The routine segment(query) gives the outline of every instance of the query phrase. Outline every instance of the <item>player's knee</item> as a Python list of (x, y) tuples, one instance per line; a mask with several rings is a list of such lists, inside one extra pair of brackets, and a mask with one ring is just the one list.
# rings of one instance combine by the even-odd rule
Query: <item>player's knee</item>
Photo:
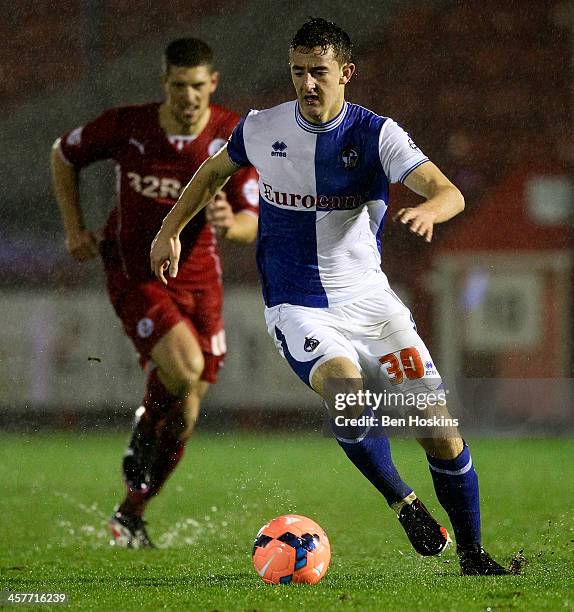
[(361, 376), (356, 366), (347, 357), (335, 357), (320, 365), (313, 374), (311, 381), (311, 386), (319, 395), (324, 396), (324, 394), (329, 392), (329, 387), (332, 385), (333, 381), (337, 381), (337, 386), (349, 386), (355, 388), (357, 385), (357, 381), (361, 381)]
[(197, 386), (205, 367), (205, 360), (202, 353), (196, 353), (186, 359), (186, 362), (183, 370), (182, 382), (184, 382), (189, 390)]
[(463, 442), (460, 436), (440, 438), (442, 437), (424, 439), (419, 441), (425, 450), (427, 454), (437, 459), (446, 460), (450, 460), (456, 458), (463, 451)]
[(196, 355), (190, 356), (183, 361), (176, 367), (165, 373), (166, 380), (169, 391), (178, 397), (185, 397), (192, 393), (199, 382), (204, 369), (205, 363), (203, 355), (200, 353)]
[(200, 363), (198, 362), (182, 369), (178, 374), (175, 380), (175, 384), (178, 391), (177, 395), (180, 397), (184, 397), (192, 393), (194, 388), (199, 382), (203, 369), (203, 359)]

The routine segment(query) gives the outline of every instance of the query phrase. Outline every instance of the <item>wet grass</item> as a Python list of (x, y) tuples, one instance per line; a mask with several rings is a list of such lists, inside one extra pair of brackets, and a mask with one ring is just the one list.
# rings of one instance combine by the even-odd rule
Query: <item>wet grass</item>
[[(126, 436), (67, 434), (51, 435), (0, 435), (0, 590), (68, 592), (70, 607), (110, 610), (150, 609), (191, 610), (430, 610), (566, 609), (574, 606), (574, 517), (571, 479), (574, 472), (574, 441), (569, 439), (548, 440), (478, 440), (470, 443), (481, 482), (485, 547), (504, 564), (522, 547), (529, 562), (521, 576), (497, 578), (459, 578), (456, 556), (451, 549), (440, 558), (419, 558), (411, 549), (399, 525), (378, 494), (349, 463), (333, 441), (319, 436), (200, 434), (192, 441), (180, 468), (148, 511), (149, 532), (160, 548), (150, 551), (122, 551), (109, 546), (105, 522), (122, 493), (118, 463)], [(319, 586), (265, 586), (251, 567), (251, 543), (259, 527), (273, 516), (290, 512), (307, 515), (320, 523), (331, 538), (333, 558), (330, 569)], [(395, 459), (405, 479), (441, 520), (447, 519), (435, 499), (423, 454), (413, 441), (395, 441)]]

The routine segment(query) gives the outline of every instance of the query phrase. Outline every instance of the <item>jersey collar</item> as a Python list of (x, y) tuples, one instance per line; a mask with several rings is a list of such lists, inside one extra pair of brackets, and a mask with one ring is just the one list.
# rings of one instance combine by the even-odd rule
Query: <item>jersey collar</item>
[(306, 131), (313, 133), (321, 133), (330, 131), (338, 127), (344, 121), (347, 111), (348, 105), (346, 101), (344, 101), (343, 107), (337, 116), (325, 123), (321, 124), (314, 124), (305, 119), (301, 112), (298, 100), (295, 105), (295, 120), (300, 127)]

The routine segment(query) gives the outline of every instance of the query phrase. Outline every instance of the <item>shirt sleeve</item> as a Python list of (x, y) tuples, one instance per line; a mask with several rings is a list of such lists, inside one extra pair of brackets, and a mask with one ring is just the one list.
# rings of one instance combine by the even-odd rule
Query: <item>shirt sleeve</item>
[(224, 189), (234, 212), (247, 212), (258, 217), (259, 209), (259, 198), (258, 177), (257, 173), (253, 167), (245, 167), (234, 173), (227, 184)]
[(227, 151), (231, 161), (239, 167), (252, 165), (247, 156), (244, 139), (244, 125), (246, 120), (253, 111), (250, 112), (250, 113), (241, 119), (234, 129), (229, 139), (227, 147)]
[(408, 133), (403, 130), (396, 122), (391, 119), (387, 119), (382, 126), (379, 137), (379, 155), (383, 169), (390, 183), (403, 182), (410, 173), (419, 166), (429, 160), (416, 145)]
[(121, 136), (117, 109), (112, 109), (105, 112), (96, 119), (65, 134), (60, 141), (60, 150), (65, 161), (74, 166), (80, 168), (101, 160), (114, 158), (121, 144)]

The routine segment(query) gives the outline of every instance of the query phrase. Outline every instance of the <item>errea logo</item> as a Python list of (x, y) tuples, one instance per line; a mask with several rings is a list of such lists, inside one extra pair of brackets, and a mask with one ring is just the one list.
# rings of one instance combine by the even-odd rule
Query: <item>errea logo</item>
[(425, 367), (425, 376), (434, 376), (438, 375), (438, 373), (432, 361), (431, 360), (427, 360), (424, 365)]
[(273, 150), (271, 152), (271, 157), (283, 157), (283, 158), (287, 157), (287, 153), (284, 151), (287, 149), (287, 145), (282, 141), (275, 141), (271, 146)]

